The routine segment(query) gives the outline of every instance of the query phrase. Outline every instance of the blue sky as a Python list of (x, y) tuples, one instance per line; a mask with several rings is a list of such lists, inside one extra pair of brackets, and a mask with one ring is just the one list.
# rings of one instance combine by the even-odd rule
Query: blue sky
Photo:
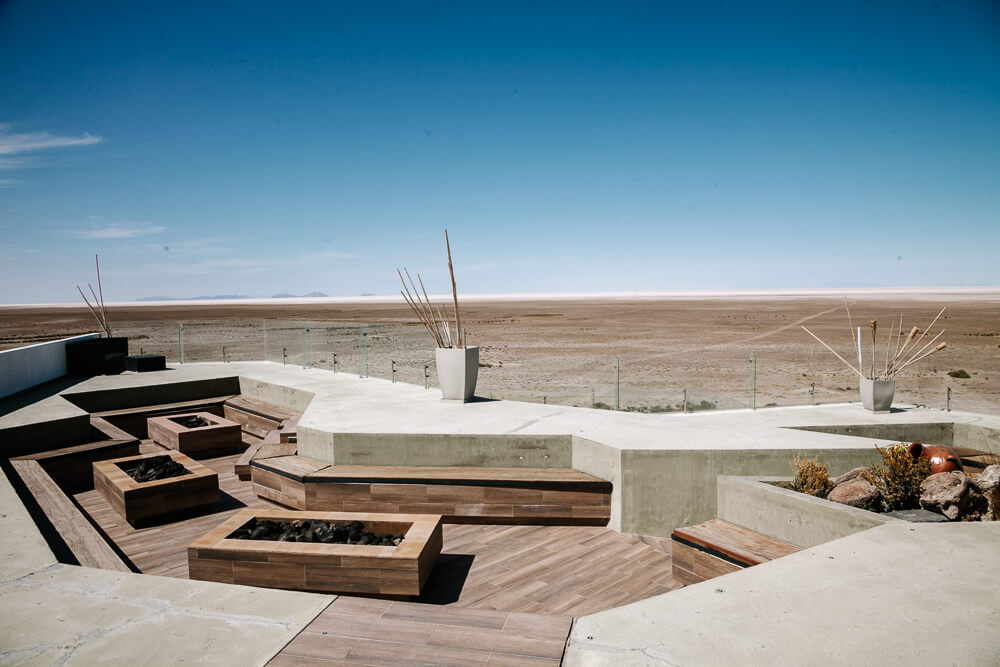
[(426, 3), (89, 3), (7, 0), (0, 13), (0, 303), (69, 302), (78, 298), (73, 284), (93, 280), (93, 254), (99, 251), (107, 298), (324, 292), (336, 296), (396, 293), (395, 266), (419, 270), (436, 293), (449, 290), (442, 229), (449, 228), (460, 290), (471, 293), (980, 285), (1000, 285), (1000, 10), (994, 2), (744, 3)]

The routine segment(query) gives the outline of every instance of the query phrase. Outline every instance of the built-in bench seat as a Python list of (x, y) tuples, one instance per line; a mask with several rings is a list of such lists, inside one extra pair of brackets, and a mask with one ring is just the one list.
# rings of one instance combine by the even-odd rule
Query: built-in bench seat
[(116, 410), (95, 412), (91, 414), (93, 424), (94, 418), (100, 418), (129, 433), (140, 438), (148, 438), (146, 418), (196, 412), (207, 412), (220, 417), (224, 416), (223, 405), (229, 400), (236, 398), (235, 394), (216, 397), (154, 405), (150, 405)]
[(257, 457), (249, 463), (255, 491), (260, 496), (289, 507), (305, 510), (440, 514), (449, 523), (603, 525), (610, 519), (611, 482), (573, 469), (375, 466), (337, 466), (297, 456)]
[(64, 545), (78, 564), (88, 567), (125, 572), (132, 571), (88, 519), (43, 468), (40, 461), (22, 458), (11, 460), (11, 465), (45, 517), (51, 527), (40, 523), (39, 527), (59, 557), (60, 545)]
[(800, 548), (719, 519), (713, 519), (699, 524), (675, 529), (671, 535), (673, 578), (686, 586), (765, 562), (800, 551)]
[(292, 411), (273, 405), (245, 398), (241, 396), (234, 396), (224, 402), (223, 409), (225, 418), (241, 424), (242, 430), (259, 438), (265, 438), (270, 431), (280, 429), (287, 420), (297, 417), (300, 413)]

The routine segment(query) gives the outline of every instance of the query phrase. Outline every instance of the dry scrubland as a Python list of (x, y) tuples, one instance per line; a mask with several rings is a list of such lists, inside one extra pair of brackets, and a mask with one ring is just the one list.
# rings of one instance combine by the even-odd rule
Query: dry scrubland
[[(597, 301), (471, 302), (462, 307), (470, 341), (481, 346), (480, 395), (570, 404), (613, 403), (613, 358), (621, 360), (621, 406), (632, 409), (676, 409), (686, 387), (691, 404), (724, 407), (747, 407), (751, 381), (750, 352), (756, 353), (756, 407), (811, 403), (810, 384), (814, 382), (816, 402), (857, 401), (857, 378), (798, 327), (804, 323), (848, 359), (855, 359), (842, 298), (678, 299)], [(404, 304), (235, 305), (209, 304), (110, 307), (115, 334), (130, 336), (131, 352), (160, 352), (177, 361), (177, 321), (185, 321), (185, 361), (220, 361), (224, 345), (227, 360), (264, 359), (281, 360), (284, 346), (289, 364), (303, 360), (301, 322), (311, 321), (308, 356), (313, 365), (330, 368), (334, 351), (338, 354), (339, 370), (358, 373), (357, 328), (334, 327), (334, 323), (369, 323), (368, 366), (371, 376), (389, 377), (391, 360), (397, 360), (400, 381), (423, 383), (423, 364), (433, 365), (432, 342)], [(945, 303), (950, 307), (934, 329), (946, 328), (947, 349), (907, 370), (897, 380), (897, 400), (944, 408), (947, 387), (952, 387), (952, 409), (1000, 413), (1000, 299), (981, 297), (888, 299), (872, 297), (857, 300), (851, 308), (856, 327), (876, 318), (882, 333), (903, 314), (904, 328), (926, 326)], [(95, 330), (94, 320), (86, 309), (0, 307), (0, 350)], [(948, 371), (966, 370), (970, 379), (950, 378)], [(261, 320), (269, 319), (266, 335)]]

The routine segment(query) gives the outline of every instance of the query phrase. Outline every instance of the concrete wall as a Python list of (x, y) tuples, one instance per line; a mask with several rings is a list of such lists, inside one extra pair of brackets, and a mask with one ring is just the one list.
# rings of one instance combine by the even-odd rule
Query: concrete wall
[(873, 439), (908, 443), (918, 441), (929, 444), (958, 445), (954, 440), (953, 422), (938, 422), (936, 423), (835, 425), (796, 427), (797, 430), (827, 433), (835, 435), (843, 435)]
[(972, 424), (954, 423), (954, 446), (976, 449), (1000, 455), (1000, 429), (990, 428)]
[(330, 433), (299, 424), (297, 436), (299, 455), (339, 465), (447, 466), (526, 468), (573, 468), (572, 436), (567, 435), (538, 436), (534, 435), (389, 434), (370, 434)]
[(94, 333), (7, 350), (0, 351), (0, 398), (10, 395), (66, 375), (67, 369), (66, 365), (65, 346), (70, 342), (98, 338), (100, 334)]
[(667, 536), (677, 527), (699, 523), (717, 517), (717, 478), (721, 475), (746, 475), (761, 476), (786, 474), (791, 471), (792, 462), (797, 455), (815, 457), (827, 464), (831, 475), (837, 475), (859, 466), (875, 463), (875, 450), (869, 444), (858, 449), (759, 450), (626, 450), (621, 452), (621, 531), (631, 533)]
[(906, 523), (901, 520), (778, 487), (766, 482), (791, 480), (791, 477), (745, 477), (723, 476), (718, 479), (718, 518), (788, 543), (805, 548), (821, 544), (887, 523)]

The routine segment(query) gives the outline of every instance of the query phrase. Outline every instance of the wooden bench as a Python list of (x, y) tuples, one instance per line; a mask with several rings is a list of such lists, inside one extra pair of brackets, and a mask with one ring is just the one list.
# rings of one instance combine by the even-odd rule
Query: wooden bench
[(441, 514), (448, 523), (598, 525), (606, 525), (610, 517), (611, 482), (571, 469), (371, 466), (335, 466), (298, 456), (258, 457), (251, 461), (251, 477), (258, 495), (283, 505), (303, 510), (430, 514)]
[(92, 442), (17, 457), (13, 460), (36, 460), (48, 474), (66, 494), (71, 495), (93, 489), (92, 462), (139, 454), (140, 441), (128, 433), (99, 417), (91, 418), (93, 434), (96, 439)]
[(227, 399), (223, 406), (224, 418), (240, 423), (244, 432), (263, 438), (271, 431), (280, 429), (283, 422), (299, 415), (299, 413), (269, 404), (244, 398), (240, 395)]
[[(81, 566), (126, 572), (132, 572), (89, 520), (65, 494), (37, 460), (20, 459), (11, 461), (12, 466), (57, 535), (46, 535), (50, 539), (57, 539), (62, 541)], [(41, 527), (44, 534), (49, 532), (46, 527)]]
[(164, 404), (152, 405), (116, 410), (96, 412), (92, 413), (92, 418), (100, 418), (138, 438), (148, 438), (146, 418), (171, 415), (202, 411), (223, 417), (223, 404), (236, 396), (227, 395), (216, 397)]
[(719, 519), (713, 519), (700, 524), (675, 529), (671, 535), (673, 577), (677, 582), (688, 585), (726, 574), (800, 551), (800, 548)]

